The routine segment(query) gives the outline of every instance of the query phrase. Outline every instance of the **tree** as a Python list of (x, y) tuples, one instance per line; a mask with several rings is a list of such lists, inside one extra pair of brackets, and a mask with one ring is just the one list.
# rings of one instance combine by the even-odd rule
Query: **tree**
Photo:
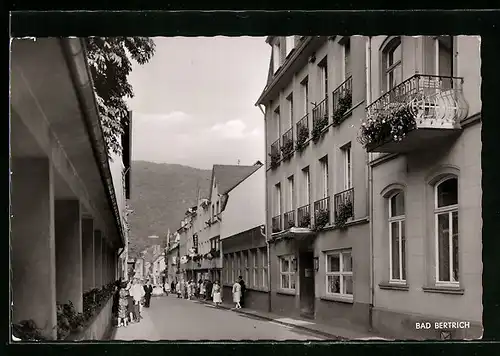
[(147, 63), (153, 56), (155, 52), (155, 44), (153, 40), (147, 37), (88, 37), (86, 41), (90, 68), (93, 79), (99, 112), (104, 135), (108, 148), (108, 154), (115, 153), (120, 155), (122, 147), (119, 138), (128, 124), (128, 110), (125, 99), (134, 97), (133, 89), (128, 80), (128, 76), (132, 69), (131, 59), (141, 65)]

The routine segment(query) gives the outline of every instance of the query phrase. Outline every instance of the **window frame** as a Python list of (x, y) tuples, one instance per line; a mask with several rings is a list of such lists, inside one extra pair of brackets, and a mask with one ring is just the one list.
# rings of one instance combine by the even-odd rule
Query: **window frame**
[[(383, 74), (384, 92), (390, 92), (393, 88), (392, 83), (389, 79), (389, 75), (399, 69), (400, 73), (401, 82), (396, 85), (396, 86), (403, 82), (403, 43), (402, 38), (398, 36), (393, 38), (385, 45), (383, 49), (382, 56)], [(401, 54), (401, 58), (396, 62), (390, 65), (388, 63), (389, 58), (390, 54), (394, 52), (400, 46)]]
[[(325, 291), (327, 296), (329, 296), (341, 299), (352, 301), (354, 300), (354, 289), (353, 266), (354, 268), (353, 259), (352, 248), (346, 249), (327, 251), (324, 252), (325, 260)], [(333, 293), (329, 291), (329, 285), (328, 278), (331, 276), (339, 276), (340, 285), (340, 289), (341, 293)], [(335, 255), (339, 256), (339, 272), (328, 272), (329, 262), (329, 257)], [(343, 277), (350, 277), (353, 283), (352, 287), (353, 289), (352, 294), (343, 294), (343, 285), (344, 281)], [(346, 254), (350, 254), (351, 258), (351, 271), (343, 271), (344, 262), (343, 255)]]
[(281, 47), (280, 38), (277, 38), (273, 45), (273, 74), (275, 74), (278, 72), (282, 65), (282, 54)]
[(277, 139), (281, 139), (281, 129), (282, 131), (281, 124), (281, 112), (280, 105), (279, 105), (274, 109), (273, 114), (273, 115), (277, 130)]
[[(452, 175), (447, 175), (435, 183), (433, 187), (434, 192), (433, 193), (434, 200), (433, 205), (434, 225), (435, 259), (435, 282), (436, 286), (445, 287), (459, 287), (460, 285), (460, 235), (460, 228), (458, 228), (457, 244), (458, 254), (457, 258), (458, 258), (457, 264), (458, 270), (458, 280), (455, 280), (453, 272), (454, 260), (453, 253), (454, 249), (453, 242), (453, 213), (457, 213), (458, 224), (460, 223), (459, 204), (459, 177)], [(440, 280), (439, 267), (440, 258), (439, 255), (439, 215), (448, 214), (448, 234), (449, 252), (448, 250), (450, 281)], [(449, 180), (457, 180), (457, 203), (443, 207), (438, 207), (438, 190), (439, 186)]]
[(294, 206), (295, 186), (295, 180), (294, 175), (292, 175), (287, 178), (288, 188), (288, 203), (287, 212), (292, 211), (294, 210)]
[[(282, 291), (291, 292), (295, 293), (297, 288), (296, 271), (293, 270), (293, 262), (295, 259), (295, 255), (284, 255), (278, 256), (279, 270), (279, 289)], [(282, 261), (284, 260), (288, 261), (289, 271), (282, 271)], [(282, 276), (287, 276), (288, 283), (289, 287), (284, 287), (282, 283), (283, 281)], [(292, 277), (293, 277), (294, 286), (295, 287), (291, 288)]]
[(257, 249), (253, 249), (251, 250), (252, 258), (252, 280), (251, 284), (255, 287), (259, 287), (259, 275), (258, 273), (259, 269), (258, 262), (258, 258), (259, 250)]
[(320, 72), (320, 78), (319, 82), (320, 86), (320, 97), (318, 101), (321, 101), (328, 97), (328, 63), (326, 55), (323, 60), (322, 59), (318, 65), (318, 68)]
[[(350, 37), (346, 38), (342, 44), (342, 59), (343, 57), (342, 67), (343, 81), (347, 80), (352, 74), (352, 63), (351, 58), (352, 60), (351, 51), (351, 41)], [(346, 71), (346, 62), (349, 63), (349, 72)], [(348, 55), (347, 54), (346, 48), (349, 48)]]
[(321, 174), (322, 180), (322, 184), (321, 188), (322, 192), (320, 199), (323, 199), (329, 197), (329, 168), (328, 155), (326, 155), (320, 159)]
[(281, 216), (282, 212), (282, 200), (281, 183), (277, 183), (274, 187), (275, 195), (274, 193), (275, 198), (273, 210), (274, 210), (273, 215), (273, 217), (280, 216)]
[(292, 128), (294, 124), (294, 107), (293, 92), (291, 92), (286, 98), (288, 106), (289, 121), (290, 125), (289, 128)]
[(268, 257), (266, 247), (264, 247), (260, 249), (259, 254), (262, 255), (262, 287), (265, 288), (270, 288), (268, 282)]
[(353, 166), (352, 157), (352, 148), (350, 143), (342, 147), (342, 149), (344, 172), (343, 190), (347, 190), (351, 188), (353, 188), (353, 169), (352, 164)]
[[(389, 247), (389, 283), (400, 284), (407, 284), (406, 251), (406, 198), (404, 190), (396, 190), (388, 198), (388, 225)], [(399, 239), (398, 246), (399, 256), (398, 261), (400, 278), (393, 278), (393, 256), (392, 243), (393, 239), (392, 232), (392, 226), (395, 222), (398, 226)], [(404, 205), (404, 214), (402, 215), (392, 216), (392, 199), (398, 195), (402, 193)], [(405, 246), (403, 250), (402, 238), (404, 232)]]
[(307, 75), (301, 82), (301, 89), (304, 107), (303, 108), (303, 116), (306, 116), (309, 112), (310, 107), (309, 96), (309, 78)]

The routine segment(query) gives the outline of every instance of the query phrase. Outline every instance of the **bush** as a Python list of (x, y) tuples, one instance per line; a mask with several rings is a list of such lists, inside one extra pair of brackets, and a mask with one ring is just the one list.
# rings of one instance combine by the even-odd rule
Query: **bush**
[(30, 320), (24, 320), (12, 325), (12, 332), (15, 337), (24, 341), (42, 341), (47, 339), (41, 335), (41, 331), (33, 320), (29, 319)]
[(271, 153), (269, 155), (271, 159), (271, 168), (273, 169), (277, 167), (278, 167), (281, 156), (279, 150), (275, 149), (271, 149)]
[(310, 214), (308, 213), (302, 216), (299, 222), (299, 227), (304, 228), (306, 228), (310, 226)]
[(284, 140), (283, 145), (281, 148), (281, 150), (283, 154), (283, 159), (287, 159), (291, 157), (293, 154), (294, 147), (293, 140), (291, 139), (286, 139), (288, 140)]
[(329, 221), (329, 211), (325, 209), (323, 209), (318, 211), (315, 217), (315, 230), (317, 231), (321, 229), (327, 225)]
[(335, 225), (339, 228), (344, 228), (346, 223), (349, 218), (353, 216), (353, 206), (352, 202), (350, 200), (343, 202), (339, 205), (335, 215)]
[(312, 133), (312, 138), (313, 142), (317, 143), (321, 137), (324, 132), (325, 127), (328, 125), (328, 117), (327, 116), (318, 118), (314, 121)]
[(299, 152), (303, 150), (305, 146), (305, 142), (308, 140), (309, 136), (309, 130), (307, 126), (303, 125), (299, 125), (298, 127), (297, 136), (296, 148)]
[(346, 112), (351, 108), (352, 104), (352, 96), (351, 91), (346, 91), (343, 96), (339, 98), (337, 105), (337, 107), (334, 112), (332, 116), (333, 125), (335, 126), (339, 125), (342, 121)]

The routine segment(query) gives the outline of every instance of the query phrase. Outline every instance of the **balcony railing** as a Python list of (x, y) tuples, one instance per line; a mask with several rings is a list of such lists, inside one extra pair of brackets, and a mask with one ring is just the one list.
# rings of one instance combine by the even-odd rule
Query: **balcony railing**
[(280, 147), (280, 139), (277, 139), (271, 146), (269, 155), (270, 157), (270, 163), (272, 169), (276, 168), (279, 164), (281, 158)]
[(291, 157), (293, 155), (294, 149), (293, 131), (293, 127), (290, 128), (290, 129), (285, 132), (282, 136), (282, 144), (281, 148), (283, 159), (287, 159)]
[(325, 226), (330, 223), (330, 197), (326, 197), (319, 200), (314, 203), (314, 225), (315, 229), (319, 229)]
[(295, 212), (293, 209), (292, 211), (286, 212), (284, 215), (284, 229), (286, 230), (296, 226), (295, 217)]
[(333, 91), (332, 95), (333, 101), (333, 105), (332, 120), (334, 125), (338, 125), (342, 122), (347, 111), (351, 110), (352, 104), (352, 76), (349, 77)]
[(307, 204), (297, 209), (298, 223), (298, 227), (303, 228), (310, 228), (311, 226), (310, 204)]
[(272, 233), (276, 233), (282, 231), (281, 220), (281, 215), (279, 215), (272, 218)]
[[(421, 140), (434, 139), (441, 139), (447, 135), (446, 131), (453, 131), (461, 128), (460, 121), (468, 116), (468, 105), (463, 94), (463, 78), (416, 74), (383, 95), (366, 108), (367, 118), (362, 124), (358, 140), (371, 152), (402, 152), (401, 149), (390, 143), (400, 143), (405, 140), (409, 133), (417, 129), (432, 129), (422, 136), (418, 136)], [(424, 145), (422, 141), (416, 142), (408, 141), (418, 148)]]
[(334, 195), (335, 218), (335, 225), (339, 227), (343, 227), (349, 218), (354, 218), (354, 190), (355, 189), (351, 188), (338, 193)]
[(321, 136), (325, 127), (328, 125), (328, 96), (326, 96), (322, 101), (315, 105), (312, 111), (313, 119), (313, 127), (312, 138), (314, 142), (317, 142)]
[(296, 127), (296, 149), (300, 151), (305, 147), (305, 143), (309, 138), (310, 134), (309, 125), (309, 116), (307, 113), (302, 119), (297, 122)]

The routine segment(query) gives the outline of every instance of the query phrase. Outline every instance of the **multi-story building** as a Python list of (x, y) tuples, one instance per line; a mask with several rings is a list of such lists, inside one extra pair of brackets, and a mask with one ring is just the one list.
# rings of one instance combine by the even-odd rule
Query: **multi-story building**
[(367, 153), (357, 141), (357, 128), (365, 113), (365, 39), (360, 36), (342, 36), (320, 37), (290, 36), (286, 37), (268, 37), (267, 41), (273, 49), (267, 85), (256, 104), (265, 106), (266, 153), (269, 157), (266, 167), (266, 209), (267, 233), (270, 243), (270, 271), (271, 305), (273, 312), (290, 315), (298, 314), (327, 323), (367, 327), (369, 323), (370, 279), (367, 172)]
[[(371, 238), (373, 242), (373, 326), (378, 330), (400, 337), (432, 337), (473, 338), (481, 335), (482, 298), (481, 227), (481, 163), (480, 38), (473, 36), (376, 36), (367, 40), (367, 116), (361, 127), (360, 139), (370, 154), (370, 179), (372, 183), (371, 226)], [(454, 321), (469, 322), (464, 329), (436, 329), (433, 322)], [(415, 323), (432, 322), (432, 328), (416, 330)]]
[(223, 293), (223, 300), (232, 300), (232, 287), (240, 275), (245, 282), (247, 289), (244, 302), (245, 307), (267, 311), (268, 307), (268, 260), (265, 230), (265, 167), (262, 165), (228, 192), (227, 202), (221, 215), (222, 221), (220, 231), (222, 251), (224, 250), (222, 275)]

